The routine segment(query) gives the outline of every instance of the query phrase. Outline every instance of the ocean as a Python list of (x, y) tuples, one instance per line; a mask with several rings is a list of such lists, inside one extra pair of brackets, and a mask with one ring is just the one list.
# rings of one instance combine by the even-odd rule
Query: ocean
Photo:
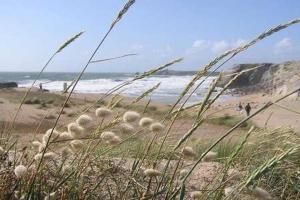
[[(174, 103), (178, 97), (178, 96), (193, 77), (194, 76), (168, 75), (154, 75), (137, 81), (121, 90), (121, 94), (130, 97), (136, 97), (160, 82), (161, 84), (149, 97), (153, 100), (168, 103)], [(136, 75), (132, 73), (85, 73), (77, 85), (74, 91), (77, 93), (105, 93), (113, 87), (125, 81), (131, 80)], [(41, 82), (44, 89), (47, 89), (51, 91), (62, 91), (64, 82), (68, 84), (78, 76), (78, 73), (67, 73), (45, 72), (36, 83), (37, 88)], [(18, 83), (19, 87), (30, 87), (38, 73), (30, 72), (0, 72), (0, 82), (14, 81)], [(215, 77), (208, 77), (203, 84), (190, 99), (189, 104), (199, 102), (205, 95), (209, 86), (214, 78)], [(225, 98), (228, 96), (224, 96), (221, 98)], [(216, 89), (220, 91), (220, 88)]]

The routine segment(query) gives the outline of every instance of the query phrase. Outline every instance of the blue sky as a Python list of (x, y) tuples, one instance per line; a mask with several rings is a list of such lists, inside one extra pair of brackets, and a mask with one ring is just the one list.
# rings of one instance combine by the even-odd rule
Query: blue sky
[[(90, 65), (87, 71), (106, 72), (130, 72), (143, 71), (167, 62), (178, 57), (184, 57), (184, 61), (171, 69), (188, 70), (197, 70), (215, 56), (224, 51), (244, 43), (270, 27), (300, 17), (300, 0), (229, 0), (225, 1), (215, 0), (200, 1), (196, 0), (137, 0), (133, 6), (109, 36), (94, 59), (100, 59), (130, 53), (138, 53), (138, 56)], [(22, 1), (18, 0), (1, 1), (0, 8), (0, 71), (39, 71), (51, 54), (68, 38), (81, 30), (86, 30), (85, 34), (56, 57), (46, 71), (79, 71), (87, 60), (92, 51), (106, 31), (119, 10), (126, 1), (120, 0), (53, 0), (49, 1), (33, 0)], [(288, 60), (300, 60), (300, 23), (272, 36), (231, 61), (227, 67), (237, 63), (270, 62), (282, 62)]]

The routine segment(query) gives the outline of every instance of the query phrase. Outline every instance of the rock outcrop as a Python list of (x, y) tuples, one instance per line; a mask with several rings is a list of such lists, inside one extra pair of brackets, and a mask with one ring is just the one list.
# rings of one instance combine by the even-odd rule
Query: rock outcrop
[(266, 63), (258, 64), (241, 64), (234, 66), (231, 70), (226, 72), (224, 78), (219, 82), (218, 86), (222, 87), (231, 79), (233, 78), (235, 74), (246, 69), (256, 68), (255, 69), (244, 73), (231, 84), (230, 88), (239, 93), (243, 93), (262, 92), (270, 94), (284, 94), (288, 91), (300, 86), (300, 61), (294, 61), (292, 62), (287, 62), (279, 64)]
[(0, 83), (0, 89), (9, 88), (13, 88), (18, 87), (18, 84), (15, 82), (2, 82), (4, 83)]

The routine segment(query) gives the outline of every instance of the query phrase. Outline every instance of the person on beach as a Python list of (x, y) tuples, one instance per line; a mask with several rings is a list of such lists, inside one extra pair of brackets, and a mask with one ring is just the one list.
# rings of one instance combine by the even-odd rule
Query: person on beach
[(243, 108), (243, 107), (240, 101), (239, 104), (238, 109), (240, 112)]
[(245, 105), (245, 110), (247, 114), (247, 116), (249, 116), (251, 111), (251, 107), (249, 103), (247, 103), (246, 107)]

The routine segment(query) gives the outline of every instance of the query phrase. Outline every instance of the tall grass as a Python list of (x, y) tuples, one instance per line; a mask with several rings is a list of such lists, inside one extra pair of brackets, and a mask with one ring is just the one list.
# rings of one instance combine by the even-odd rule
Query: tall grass
[[(230, 140), (230, 136), (240, 127), (258, 114), (300, 90), (300, 88), (292, 91), (286, 95), (264, 105), (251, 115), (243, 119), (230, 121), (231, 128), (214, 141), (196, 142), (191, 139), (196, 130), (209, 120), (207, 112), (220, 96), (225, 92), (232, 82), (241, 76), (245, 71), (236, 74), (216, 96), (212, 95), (217, 83), (223, 77), (222, 73), (213, 81), (203, 101), (188, 107), (184, 107), (191, 96), (204, 81), (193, 87), (198, 79), (206, 75), (211, 68), (216, 65), (224, 58), (230, 59), (265, 38), (300, 21), (297, 19), (275, 27), (261, 34), (247, 44), (227, 52), (214, 59), (202, 69), (196, 75), (185, 88), (174, 105), (162, 114), (149, 116), (148, 108), (151, 100), (142, 108), (143, 112), (138, 113), (135, 105), (158, 88), (159, 84), (154, 86), (120, 108), (116, 105), (124, 99), (116, 94), (107, 105), (100, 108), (96, 107), (97, 103), (109, 97), (134, 82), (150, 76), (163, 69), (181, 61), (182, 59), (176, 59), (139, 75), (113, 88), (94, 102), (92, 106), (88, 105), (83, 108), (81, 113), (69, 124), (65, 124), (61, 127), (57, 126), (61, 116), (76, 86), (90, 63), (97, 62), (94, 57), (110, 33), (135, 1), (129, 0), (124, 6), (113, 21), (107, 32), (101, 39), (80, 73), (74, 81), (52, 128), (44, 134), (42, 140), (38, 140), (26, 148), (18, 149), (16, 142), (11, 143), (7, 140), (0, 141), (1, 146), (0, 151), (1, 160), (0, 199), (183, 199), (249, 199), (260, 198), (297, 199), (300, 195), (299, 187), (300, 183), (299, 171), (300, 163), (299, 136), (293, 130), (284, 128), (273, 130), (262, 128), (251, 128), (246, 135), (239, 140)], [(182, 116), (193, 108), (197, 115), (193, 115), (191, 126), (180, 138), (170, 139), (174, 126)], [(56, 54), (81, 35), (80, 33), (63, 44), (42, 69), (41, 74)], [(185, 96), (186, 100), (178, 107), (179, 103)], [(28, 94), (27, 92), (21, 103), (21, 105)], [(205, 171), (212, 171), (208, 176)], [(87, 113), (91, 110), (96, 113)], [(222, 62), (217, 68), (223, 66)]]

